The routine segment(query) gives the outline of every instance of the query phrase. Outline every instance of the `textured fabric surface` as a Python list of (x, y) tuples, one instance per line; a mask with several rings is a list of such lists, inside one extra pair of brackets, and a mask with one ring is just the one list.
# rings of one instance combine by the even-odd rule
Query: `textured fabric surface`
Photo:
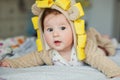
[(113, 79), (108, 78), (103, 74), (97, 70), (92, 68), (88, 66), (75, 67), (71, 67), (61, 66), (63, 67), (55, 66), (40, 66), (42, 67), (38, 66), (40, 67), (24, 68), (15, 69), (11, 68), (0, 68), (0, 78), (3, 78), (5, 80), (120, 80), (120, 78), (111, 78)]

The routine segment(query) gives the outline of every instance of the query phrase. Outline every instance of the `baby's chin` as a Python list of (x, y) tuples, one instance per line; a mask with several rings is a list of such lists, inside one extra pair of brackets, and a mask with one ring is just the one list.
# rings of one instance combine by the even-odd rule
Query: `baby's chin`
[(65, 49), (61, 46), (55, 46), (51, 48), (53, 49), (59, 52), (59, 51), (63, 51)]

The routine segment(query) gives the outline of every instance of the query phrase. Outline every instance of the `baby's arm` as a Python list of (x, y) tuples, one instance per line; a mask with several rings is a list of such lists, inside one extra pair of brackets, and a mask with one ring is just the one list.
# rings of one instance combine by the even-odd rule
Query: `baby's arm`
[(106, 55), (110, 56), (115, 54), (115, 47), (112, 42), (112, 41), (108, 35), (101, 35), (98, 31), (93, 28), (89, 29), (88, 32), (89, 36), (88, 37), (97, 43), (96, 44), (96, 45), (104, 49), (108, 54)]
[(107, 77), (112, 77), (110, 78), (115, 77), (116, 77), (120, 76), (120, 67), (110, 59), (106, 56), (103, 54), (105, 54), (103, 50), (97, 47), (94, 43), (95, 42), (90, 41), (89, 42), (86, 47), (86, 50), (85, 50), (87, 58), (86, 58), (85, 62), (95, 68), (103, 72)]
[(30, 53), (21, 57), (13, 59), (7, 59), (3, 60), (0, 64), (1, 67), (9, 67), (16, 68), (25, 67), (29, 67), (33, 66), (42, 65), (43, 63), (42, 59), (41, 61), (40, 53), (36, 52), (32, 52), (34, 53)]
[(109, 56), (110, 55), (114, 55), (115, 53), (115, 49), (110, 40), (106, 38), (104, 38), (99, 34), (101, 33), (99, 33), (94, 29), (90, 29), (89, 31), (88, 29), (87, 36), (88, 37), (87, 40), (85, 51), (87, 57), (85, 61), (87, 63), (93, 67), (96, 68), (101, 71), (106, 75), (109, 77), (115, 77), (120, 76), (120, 67), (114, 62), (105, 55), (105, 50), (107, 50)]

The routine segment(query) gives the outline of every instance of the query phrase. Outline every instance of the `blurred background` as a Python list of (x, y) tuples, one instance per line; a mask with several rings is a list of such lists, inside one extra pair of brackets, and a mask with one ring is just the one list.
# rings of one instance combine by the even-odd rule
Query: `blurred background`
[[(36, 1), (34, 0), (0, 0), (0, 39), (11, 37), (20, 36), (20, 35), (27, 36), (34, 36), (35, 34), (35, 30), (34, 32), (32, 24), (31, 20), (31, 18), (33, 15), (31, 12), (31, 5)], [(81, 2), (84, 8), (85, 14), (84, 18), (86, 22), (86, 28), (93, 27), (97, 29), (100, 33), (109, 35), (110, 37), (115, 38), (119, 41), (120, 41), (120, 0), (77, 0), (77, 2)]]

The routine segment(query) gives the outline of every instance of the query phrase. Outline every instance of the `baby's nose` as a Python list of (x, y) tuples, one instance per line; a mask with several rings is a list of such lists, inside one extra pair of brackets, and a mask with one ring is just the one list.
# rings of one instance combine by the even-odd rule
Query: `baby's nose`
[(59, 32), (58, 31), (54, 31), (53, 34), (54, 37), (59, 36)]

